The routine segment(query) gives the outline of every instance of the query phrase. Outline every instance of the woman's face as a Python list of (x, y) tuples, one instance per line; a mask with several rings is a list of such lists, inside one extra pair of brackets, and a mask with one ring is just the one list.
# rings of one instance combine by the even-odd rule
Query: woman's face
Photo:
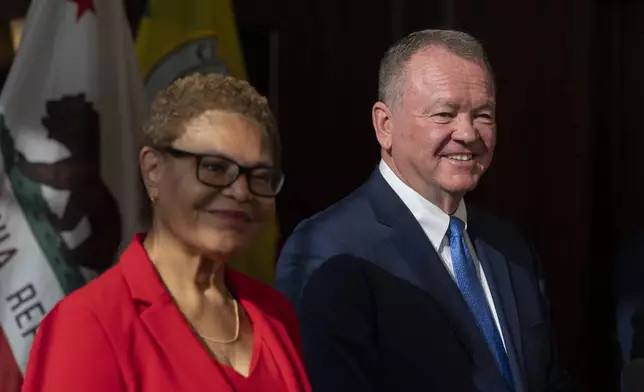
[[(197, 170), (197, 158), (188, 154), (161, 154), (151, 151), (154, 156), (148, 158), (156, 162), (146, 174), (146, 163), (142, 164), (151, 194), (156, 196), (154, 211), (155, 220), (190, 249), (199, 253), (228, 256), (237, 250), (246, 246), (261, 230), (263, 225), (275, 212), (275, 198), (258, 196), (250, 192), (248, 175), (241, 175), (228, 187), (213, 187), (204, 183), (204, 179), (211, 181), (223, 169), (217, 162), (227, 165), (236, 163), (244, 167), (270, 167), (273, 163), (270, 149), (263, 136), (260, 125), (242, 115), (218, 111), (208, 111), (188, 122), (182, 135), (172, 143), (171, 148), (183, 152), (206, 155)], [(147, 160), (142, 152), (142, 163)]]

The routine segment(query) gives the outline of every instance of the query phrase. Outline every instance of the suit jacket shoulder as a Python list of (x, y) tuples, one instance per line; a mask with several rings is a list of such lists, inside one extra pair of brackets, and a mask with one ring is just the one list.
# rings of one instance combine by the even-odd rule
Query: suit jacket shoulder
[(349, 254), (368, 259), (374, 258), (369, 253), (374, 249), (373, 245), (377, 238), (377, 227), (368, 223), (374, 220), (374, 212), (367, 196), (367, 183), (343, 199), (328, 208), (301, 222), (295, 229), (282, 248), (276, 267), (275, 286), (278, 290), (285, 294), (297, 309), (302, 290), (311, 275), (316, 270), (331, 257), (342, 254)]
[(334, 204), (324, 210), (301, 222), (294, 231), (293, 236), (315, 235), (324, 234), (327, 238), (335, 241), (340, 245), (344, 244), (348, 249), (354, 246), (352, 242), (356, 237), (360, 237), (365, 230), (364, 221), (361, 217), (369, 216), (373, 214), (369, 203), (365, 196), (366, 191), (364, 186), (359, 188), (351, 194)]
[[(117, 265), (96, 279), (62, 299), (46, 316), (41, 323), (32, 345), (28, 364), (22, 388), (23, 392), (34, 391), (65, 390), (70, 392), (92, 390), (97, 392), (120, 391), (125, 389), (125, 383), (117, 357), (115, 345), (119, 343), (114, 338), (110, 329), (124, 319), (115, 320), (113, 315), (123, 315), (123, 307), (127, 307), (129, 303), (122, 301), (128, 296)], [(70, 371), (76, 375), (71, 378)]]

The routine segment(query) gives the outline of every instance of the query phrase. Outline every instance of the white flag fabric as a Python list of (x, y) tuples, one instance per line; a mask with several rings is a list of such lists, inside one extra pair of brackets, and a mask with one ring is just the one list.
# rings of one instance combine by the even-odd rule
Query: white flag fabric
[(24, 372), (35, 330), (46, 313), (65, 295), (84, 284), (97, 271), (107, 268), (139, 228), (138, 129), (145, 113), (146, 99), (131, 32), (120, 0), (33, 0), (26, 19), (22, 41), (0, 97), (0, 383), (2, 391), (14, 392)]

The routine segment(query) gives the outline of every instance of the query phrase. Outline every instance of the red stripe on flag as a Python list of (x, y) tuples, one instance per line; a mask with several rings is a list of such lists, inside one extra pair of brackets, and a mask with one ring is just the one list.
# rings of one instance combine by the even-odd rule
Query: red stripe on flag
[(0, 390), (3, 392), (19, 392), (22, 381), (22, 376), (18, 366), (13, 356), (13, 354), (2, 328), (0, 328)]

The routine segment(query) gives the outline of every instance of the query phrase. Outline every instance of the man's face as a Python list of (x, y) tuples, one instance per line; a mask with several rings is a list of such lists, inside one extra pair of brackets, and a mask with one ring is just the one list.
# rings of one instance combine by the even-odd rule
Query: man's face
[(495, 99), (493, 83), (484, 66), (458, 56), (438, 47), (431, 47), (415, 54), (408, 63), (403, 76), (402, 90), (397, 104), (391, 109), (390, 138), (383, 147), (389, 151), (396, 171), (409, 186), (431, 201), (444, 199), (445, 195), (459, 198), (475, 187), (481, 176), (490, 165), (496, 140)]

